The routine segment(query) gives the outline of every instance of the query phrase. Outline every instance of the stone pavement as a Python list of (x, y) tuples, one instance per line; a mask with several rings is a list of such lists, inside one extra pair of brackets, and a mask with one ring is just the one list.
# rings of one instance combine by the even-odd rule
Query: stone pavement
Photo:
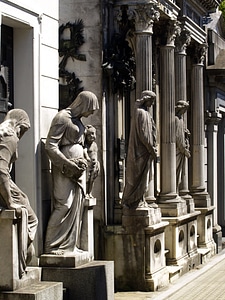
[(225, 300), (225, 248), (223, 251), (211, 258), (206, 264), (198, 266), (196, 269), (192, 270), (185, 274), (181, 277), (174, 283), (169, 284), (169, 286), (156, 292), (121, 292), (115, 293), (115, 300), (147, 300), (151, 299), (158, 300), (167, 300), (165, 299), (174, 300), (215, 300), (219, 299), (221, 300)]

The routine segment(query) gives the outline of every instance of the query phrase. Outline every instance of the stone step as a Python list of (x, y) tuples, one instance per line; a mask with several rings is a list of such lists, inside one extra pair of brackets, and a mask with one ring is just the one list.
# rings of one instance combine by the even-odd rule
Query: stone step
[(1, 291), (0, 294), (0, 300), (24, 300), (22, 299), (31, 300), (62, 300), (63, 298), (63, 286), (62, 282), (54, 282), (41, 281), (34, 283), (29, 285), (29, 286), (21, 288), (17, 290), (11, 291)]

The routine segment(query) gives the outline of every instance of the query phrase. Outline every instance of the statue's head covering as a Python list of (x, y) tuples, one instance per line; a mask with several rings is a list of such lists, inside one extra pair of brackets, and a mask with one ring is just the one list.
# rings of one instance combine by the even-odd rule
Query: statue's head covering
[(28, 129), (29, 127), (30, 129), (30, 122), (29, 118), (27, 114), (24, 110), (20, 109), (11, 109), (7, 114), (4, 120), (4, 121), (9, 120), (11, 120), (15, 127), (18, 126), (22, 126)]
[(3, 137), (7, 136), (11, 136), (15, 134), (20, 138), (21, 138), (25, 131), (27, 131), (30, 127), (30, 122), (29, 118), (27, 114), (24, 110), (20, 109), (13, 109), (9, 111), (5, 117), (4, 122), (3, 121), (0, 125), (0, 139), (1, 141)]
[(76, 116), (80, 116), (84, 113), (97, 110), (99, 107), (98, 100), (95, 94), (91, 92), (87, 91), (82, 91), (82, 92), (78, 94), (78, 95), (71, 105), (68, 107), (71, 108), (73, 111), (73, 116), (78, 117)]
[(176, 112), (176, 113), (180, 111), (179, 110), (183, 109), (184, 108), (188, 109), (189, 105), (189, 102), (188, 102), (184, 100), (181, 100), (177, 101), (175, 108)]

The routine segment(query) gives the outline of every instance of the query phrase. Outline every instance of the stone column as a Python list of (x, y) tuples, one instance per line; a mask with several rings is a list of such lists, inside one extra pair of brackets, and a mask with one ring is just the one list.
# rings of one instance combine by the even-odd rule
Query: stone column
[[(136, 67), (136, 97), (139, 98), (143, 90), (152, 90), (152, 83), (153, 79), (152, 72), (152, 42), (153, 26), (154, 20), (159, 20), (159, 13), (154, 2), (151, 2), (147, 4), (142, 4), (133, 6), (129, 6), (128, 13), (128, 19), (134, 19), (135, 23), (135, 31), (136, 41), (135, 45)], [(148, 180), (148, 189), (145, 195), (145, 200), (150, 204), (155, 201), (154, 192), (154, 171), (153, 162), (152, 160), (150, 167), (152, 171), (148, 173), (152, 175)]]
[(206, 190), (205, 181), (204, 163), (205, 155), (205, 140), (204, 107), (203, 79), (203, 71), (206, 48), (206, 45), (198, 45), (195, 49), (194, 59), (194, 63), (192, 67), (192, 130), (192, 177), (191, 192), (195, 202), (195, 207), (207, 207), (211, 205), (210, 197)]
[(194, 61), (192, 68), (192, 106), (192, 152), (192, 175), (191, 194), (194, 199), (196, 211), (200, 211), (201, 213), (198, 217), (198, 248), (208, 248), (210, 251), (209, 257), (215, 254), (216, 250), (216, 245), (213, 239), (213, 212), (214, 208), (211, 204), (211, 199), (206, 189), (205, 180), (205, 176), (207, 173), (205, 167), (205, 135), (204, 104), (203, 81), (203, 74), (204, 62), (206, 51), (206, 44), (195, 46), (195, 52), (193, 57)]
[(177, 22), (171, 22), (162, 27), (167, 29), (167, 40), (166, 45), (161, 47), (160, 54), (160, 68), (161, 72), (160, 76), (161, 106), (161, 151), (160, 155), (161, 167), (161, 190), (159, 202), (163, 216), (178, 216), (186, 213), (186, 203), (177, 195), (176, 188), (176, 150), (175, 127), (175, 84), (174, 51), (175, 46), (174, 43), (176, 37), (179, 33), (180, 29)]
[[(186, 49), (190, 42), (191, 41), (190, 32), (186, 30), (182, 30), (181, 35), (177, 37), (176, 41), (175, 56), (175, 80), (176, 104), (180, 100), (188, 101), (187, 98), (187, 78), (186, 74), (187, 70), (187, 56)], [(185, 156), (185, 169), (182, 175), (181, 187), (179, 191), (179, 195), (186, 201), (187, 206), (187, 210), (189, 213), (194, 211), (194, 203), (193, 198), (189, 195), (188, 178), (188, 160)], [(184, 124), (187, 129), (187, 113), (185, 113), (183, 117), (184, 119)]]
[(217, 177), (218, 171), (218, 159), (217, 155), (218, 151), (218, 125), (222, 118), (222, 115), (218, 112), (209, 113), (207, 123), (208, 148), (208, 153), (207, 157), (208, 165), (208, 173), (207, 171), (208, 178), (208, 191), (210, 195), (212, 200), (212, 205), (216, 208), (213, 212), (212, 224), (213, 226), (213, 238), (217, 245), (217, 250), (219, 253), (222, 249), (222, 235), (221, 228), (218, 224), (218, 175)]

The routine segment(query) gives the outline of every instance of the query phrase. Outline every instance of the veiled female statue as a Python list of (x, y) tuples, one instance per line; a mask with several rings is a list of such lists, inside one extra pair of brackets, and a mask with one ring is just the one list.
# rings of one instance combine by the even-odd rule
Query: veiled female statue
[(34, 253), (33, 241), (37, 230), (38, 220), (33, 210), (30, 205), (27, 195), (19, 189), (19, 187), (11, 180), (10, 172), (12, 165), (18, 157), (18, 142), (24, 134), (30, 127), (30, 121), (26, 112), (21, 109), (12, 109), (7, 114), (4, 121), (0, 125), (0, 205), (4, 208), (15, 210), (18, 217), (18, 234), (19, 262), (19, 276), (22, 277), (26, 270), (26, 266), (31, 260)]
[(86, 184), (85, 171), (88, 165), (84, 155), (85, 127), (80, 118), (87, 117), (99, 108), (98, 101), (96, 95), (87, 91), (83, 91), (78, 95), (74, 101), (69, 107), (58, 112), (52, 122), (46, 141), (46, 151), (52, 163), (53, 195), (53, 210), (48, 223), (45, 244), (45, 253), (62, 255), (66, 253), (72, 253), (81, 252), (80, 245), (80, 237), (84, 204), (86, 193)]

